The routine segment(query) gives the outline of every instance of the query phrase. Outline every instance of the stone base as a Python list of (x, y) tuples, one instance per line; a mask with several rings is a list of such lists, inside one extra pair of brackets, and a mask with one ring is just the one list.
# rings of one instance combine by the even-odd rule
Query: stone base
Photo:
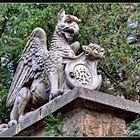
[(38, 122), (35, 124), (29, 127), (16, 135), (17, 136), (37, 136), (42, 137), (47, 136), (45, 134), (43, 121), (39, 121), (41, 122)]
[(62, 128), (63, 132), (65, 132), (66, 135), (72, 136), (76, 135), (83, 136), (122, 136), (126, 134), (126, 124), (124, 120), (115, 116), (115, 115), (108, 113), (103, 113), (92, 110), (84, 109), (77, 108), (79, 109), (74, 109), (74, 110), (66, 114), (66, 115), (65, 119), (66, 121)]
[[(63, 119), (62, 120), (64, 123), (61, 127), (60, 131), (62, 132), (62, 135), (56, 135), (59, 136), (89, 136), (87, 137), (94, 136), (124, 136), (126, 133), (126, 122), (122, 119), (112, 114), (108, 113), (103, 113), (96, 110), (91, 110), (87, 109), (77, 108), (78, 109), (74, 109), (67, 113), (68, 114), (63, 115)], [(20, 136), (36, 136), (43, 137), (47, 136), (47, 134), (44, 129), (43, 122), (38, 122), (38, 123), (29, 128), (21, 133), (17, 134)], [(48, 136), (55, 136), (55, 132), (54, 135), (52, 132), (52, 134)]]
[[(67, 92), (61, 96), (56, 97), (55, 99), (45, 104), (36, 110), (28, 113), (18, 122), (18, 124), (1, 132), (0, 131), (0, 136), (124, 136), (126, 133), (126, 124), (135, 119), (135, 118), (140, 112), (140, 104), (138, 103), (123, 99), (110, 95), (103, 93), (82, 88), (76, 88), (68, 92)], [(64, 123), (59, 129), (60, 135), (52, 131), (51, 135), (46, 135), (47, 132), (44, 131), (43, 119), (53, 113), (55, 116), (58, 112), (62, 114), (61, 119)]]

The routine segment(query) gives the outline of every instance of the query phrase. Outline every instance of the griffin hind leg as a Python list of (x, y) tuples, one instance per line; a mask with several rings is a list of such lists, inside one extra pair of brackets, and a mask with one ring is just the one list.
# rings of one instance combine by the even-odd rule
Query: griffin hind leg
[(19, 117), (22, 116), (24, 116), (26, 112), (26, 108), (28, 105), (31, 98), (31, 94), (28, 88), (24, 87), (24, 89), (23, 87), (19, 93), (19, 96), (17, 97), (18, 111)]
[(16, 99), (12, 110), (10, 114), (10, 120), (12, 120), (8, 123), (10, 128), (11, 126), (16, 124), (19, 118), (20, 117), (24, 115), (25, 115), (26, 108), (28, 105), (31, 98), (31, 94), (28, 88), (24, 87), (19, 91), (19, 92)]

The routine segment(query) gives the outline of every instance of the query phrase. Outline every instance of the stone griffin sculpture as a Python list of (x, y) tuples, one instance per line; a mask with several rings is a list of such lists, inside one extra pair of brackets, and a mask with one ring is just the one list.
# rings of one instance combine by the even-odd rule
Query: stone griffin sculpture
[(102, 81), (101, 75), (97, 75), (97, 67), (98, 61), (104, 57), (104, 49), (98, 45), (90, 43), (90, 44), (86, 46), (82, 46), (84, 52), (77, 56), (75, 55), (80, 47), (79, 42), (75, 42), (70, 45), (69, 42), (79, 32), (79, 28), (78, 24), (81, 20), (75, 16), (67, 14), (66, 15), (63, 9), (59, 11), (57, 18), (58, 22), (53, 35), (52, 38), (50, 47), (48, 52), (46, 42), (47, 40), (45, 31), (41, 28), (35, 28), (32, 32), (28, 39), (27, 43), (23, 52), (11, 85), (7, 99), (6, 104), (7, 108), (12, 108), (10, 115), (10, 121), (8, 124), (9, 127), (17, 123), (18, 120), (27, 113), (34, 110), (53, 99), (57, 96), (62, 94), (66, 91), (71, 89), (76, 86), (81, 86), (86, 88), (95, 89), (99, 89)]

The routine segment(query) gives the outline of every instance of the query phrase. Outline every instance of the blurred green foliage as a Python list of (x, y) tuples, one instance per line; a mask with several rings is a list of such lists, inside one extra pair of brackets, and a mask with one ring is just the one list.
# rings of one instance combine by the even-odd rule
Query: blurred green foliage
[(63, 121), (59, 118), (61, 118), (61, 113), (59, 113), (55, 116), (52, 114), (48, 115), (44, 120), (43, 122), (45, 127), (46, 136), (63, 136), (63, 134), (61, 126), (63, 125), (64, 121)]
[(128, 136), (140, 136), (140, 118), (138, 118), (132, 122), (128, 124)]
[[(127, 24), (128, 16), (129, 16), (126, 12), (126, 4), (121, 3), (109, 4), (82, 3), (72, 4), (73, 3), (65, 4), (34, 4), (36, 3), (28, 4), (16, 4), (0, 4), (0, 60), (1, 58), (0, 65), (0, 117), (4, 118), (6, 114), (6, 111), (2, 111), (5, 107), (5, 96), (7, 96), (8, 91), (12, 78), (17, 66), (20, 57), (27, 40), (27, 38), (31, 32), (35, 27), (42, 27), (45, 31), (47, 35), (47, 43), (49, 48), (52, 35), (56, 25), (57, 21), (57, 14), (61, 8), (64, 8), (67, 13), (74, 15), (81, 19), (82, 21), (80, 24), (80, 31), (79, 35), (75, 37), (74, 41), (79, 41), (81, 45), (86, 45), (90, 43), (90, 42), (98, 44), (105, 48), (106, 52), (106, 58), (100, 62), (99, 71), (103, 76), (103, 81), (102, 86), (100, 90), (109, 94), (117, 95), (121, 95), (125, 96), (125, 98), (134, 100), (139, 90), (137, 86), (138, 80), (139, 82), (140, 69), (139, 65), (140, 51), (139, 43), (135, 44), (129, 44), (126, 39), (128, 31)], [(134, 17), (139, 23), (140, 17), (139, 19), (140, 14), (136, 14)], [(7, 58), (6, 62), (2, 61), (3, 56)], [(136, 33), (139, 33), (139, 28), (138, 26)], [(9, 64), (13, 65), (12, 66), (9, 71)]]

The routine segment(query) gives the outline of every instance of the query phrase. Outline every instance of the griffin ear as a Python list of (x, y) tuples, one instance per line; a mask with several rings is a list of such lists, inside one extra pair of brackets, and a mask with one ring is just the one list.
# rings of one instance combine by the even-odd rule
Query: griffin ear
[(65, 16), (65, 10), (63, 9), (61, 9), (58, 14), (57, 19), (60, 20)]

